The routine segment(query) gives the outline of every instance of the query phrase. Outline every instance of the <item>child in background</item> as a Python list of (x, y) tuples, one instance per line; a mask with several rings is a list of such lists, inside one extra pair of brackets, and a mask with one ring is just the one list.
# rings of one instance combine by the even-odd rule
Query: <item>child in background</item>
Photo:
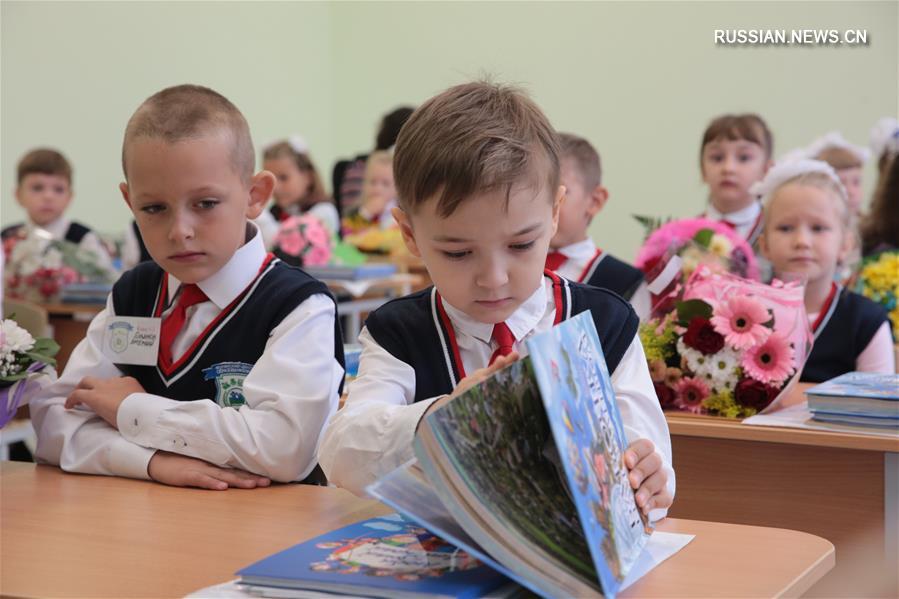
[(847, 192), (847, 198), (851, 216), (856, 219), (860, 216), (863, 196), (862, 187), (862, 169), (870, 154), (869, 149), (852, 144), (845, 140), (839, 132), (831, 132), (811, 144), (807, 149), (808, 157), (814, 160), (819, 160), (828, 164), (834, 169)]
[[(266, 254), (258, 229), (249, 221), (262, 211), (275, 184), (273, 175), (265, 171), (253, 174), (255, 159), (249, 128), (241, 112), (222, 95), (201, 86), (185, 85), (164, 89), (143, 102), (128, 122), (123, 143), (124, 182), (119, 186), (153, 259), (124, 274), (115, 285), (105, 308), (89, 326), (86, 338), (76, 347), (60, 379), (32, 400), (31, 413), (38, 438), (36, 458), (74, 472), (154, 479), (165, 484), (220, 489), (267, 486), (270, 481), (321, 480), (316, 454), (322, 427), (336, 409), (344, 375), (334, 299), (322, 283)], [(142, 328), (153, 356), (126, 357), (130, 339), (124, 336), (125, 346), (110, 343), (136, 327)], [(146, 318), (160, 322), (157, 336), (147, 327)]]
[(775, 277), (785, 281), (799, 277), (805, 280), (805, 302), (815, 340), (800, 379), (804, 382), (821, 382), (851, 371), (894, 373), (895, 365), (891, 333), (886, 311), (876, 303), (835, 283), (834, 275), (851, 247), (850, 215), (845, 189), (833, 169), (824, 162), (805, 159), (778, 164), (770, 170), (762, 183), (756, 189), (765, 203), (764, 231), (760, 239), (760, 248), (773, 267)]
[(594, 217), (604, 206), (608, 199), (609, 192), (601, 183), (601, 164), (599, 155), (587, 140), (568, 133), (559, 133), (561, 152), (560, 172), (561, 184), (566, 188), (565, 199), (560, 210), (558, 228), (550, 243), (550, 250), (545, 267), (572, 281), (612, 290), (631, 302), (641, 320), (648, 316), (650, 311), (650, 295), (640, 270), (597, 248), (587, 231)]
[(267, 147), (263, 155), (263, 168), (275, 175), (274, 203), (269, 211), (277, 222), (282, 222), (289, 217), (307, 213), (317, 217), (328, 231), (334, 236), (338, 235), (340, 222), (336, 207), (325, 191), (322, 181), (308, 153), (295, 137)]
[(879, 175), (883, 173), (891, 156), (899, 152), (899, 120), (893, 117), (883, 117), (872, 128), (870, 134), (870, 146), (874, 160), (876, 160)]
[(899, 147), (894, 154), (889, 153), (871, 204), (871, 210), (863, 220), (861, 226), (862, 248), (864, 256), (869, 256), (883, 251), (899, 249)]
[(371, 230), (388, 229), (396, 224), (390, 212), (396, 204), (396, 190), (394, 182), (393, 163), (393, 153), (386, 151), (376, 151), (371, 154), (367, 160), (359, 206), (343, 218), (342, 227), (344, 236), (360, 236)]
[(395, 160), (399, 206), (393, 212), (409, 251), (425, 263), (435, 286), (387, 303), (370, 314), (360, 338), (362, 349), (359, 370), (346, 402), (327, 428), (320, 453), (322, 467), (334, 483), (361, 494), (366, 485), (411, 459), (414, 432), (421, 417), (514, 360), (525, 349), (524, 340), (577, 313), (590, 310), (599, 333), (629, 444), (625, 457), (638, 505), (645, 511), (668, 508), (675, 493), (668, 428), (655, 394), (637, 332), (638, 318), (628, 303), (610, 291), (568, 281), (543, 268), (549, 244), (556, 229), (564, 188), (559, 185), (559, 150), (555, 131), (538, 107), (517, 89), (485, 83), (469, 83), (450, 88), (426, 102), (406, 123), (397, 142)]
[(753, 114), (724, 115), (712, 121), (703, 134), (700, 156), (702, 178), (709, 188), (708, 205), (704, 216), (713, 220), (721, 221), (732, 227), (754, 247), (762, 228), (762, 206), (750, 192), (751, 185), (762, 179), (770, 166), (773, 149), (773, 139), (767, 124), (760, 116)]
[(28, 152), (19, 162), (17, 168), (17, 186), (15, 192), (17, 201), (27, 213), (28, 222), (6, 226), (0, 234), (7, 259), (14, 257), (13, 249), (18, 242), (39, 230), (48, 234), (52, 239), (71, 242), (94, 256), (99, 267), (110, 273), (115, 273), (110, 256), (100, 238), (85, 225), (63, 216), (73, 197), (72, 182), (72, 167), (64, 155), (54, 149), (40, 148)]

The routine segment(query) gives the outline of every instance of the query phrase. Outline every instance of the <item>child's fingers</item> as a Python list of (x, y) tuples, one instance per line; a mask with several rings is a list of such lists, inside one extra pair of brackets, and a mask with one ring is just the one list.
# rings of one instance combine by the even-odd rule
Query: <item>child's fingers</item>
[(82, 378), (77, 385), (75, 389), (84, 389), (89, 390), (95, 388), (99, 380), (99, 379), (95, 377), (88, 376)]
[(645, 510), (652, 509), (647, 507), (650, 503), (655, 503), (656, 497), (666, 492), (667, 475), (664, 471), (658, 470), (644, 481), (637, 491), (636, 496), (637, 505)]
[(641, 460), (647, 456), (655, 452), (654, 444), (649, 439), (638, 439), (629, 445), (624, 456), (626, 468), (634, 469)]
[(631, 484), (632, 488), (637, 489), (643, 484), (646, 478), (658, 472), (662, 466), (662, 460), (660, 455), (656, 452), (652, 452), (637, 463), (635, 467), (631, 468), (628, 477)]
[(67, 397), (64, 405), (66, 409), (72, 409), (79, 405), (85, 403), (85, 398), (87, 394), (87, 390), (83, 389), (77, 389), (67, 396)]
[(239, 470), (227, 469), (211, 466), (210, 469), (214, 471), (210, 475), (232, 487), (249, 489), (261, 486), (260, 482), (267, 479)]
[(229, 486), (227, 482), (218, 479), (203, 472), (192, 470), (187, 473), (187, 479), (185, 482), (185, 486), (190, 486), (212, 490), (226, 490)]

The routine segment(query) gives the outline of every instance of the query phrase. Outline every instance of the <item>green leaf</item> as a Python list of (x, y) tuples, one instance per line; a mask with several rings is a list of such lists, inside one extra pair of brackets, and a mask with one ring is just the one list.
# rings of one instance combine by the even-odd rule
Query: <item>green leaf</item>
[(708, 248), (714, 233), (711, 229), (701, 229), (694, 235), (693, 240), (698, 244), (705, 248)]
[(676, 306), (678, 317), (682, 324), (686, 327), (692, 319), (698, 317), (707, 319), (711, 319), (713, 312), (711, 305), (702, 300), (695, 299), (678, 302)]
[(45, 364), (49, 366), (55, 367), (57, 362), (54, 357), (41, 354), (37, 354), (32, 352), (26, 352), (22, 354), (29, 358), (34, 362), (37, 362)]
[(37, 354), (51, 358), (59, 352), (60, 346), (55, 340), (48, 338), (39, 338), (35, 340), (34, 345), (29, 353), (32, 354)]

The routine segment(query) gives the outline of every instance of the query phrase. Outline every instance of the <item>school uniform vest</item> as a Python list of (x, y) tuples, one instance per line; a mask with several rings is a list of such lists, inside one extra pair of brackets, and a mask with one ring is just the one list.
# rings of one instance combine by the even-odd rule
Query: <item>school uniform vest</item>
[(584, 271), (581, 282), (595, 287), (604, 288), (613, 291), (629, 301), (644, 280), (642, 271), (625, 262), (605, 253), (601, 253), (594, 258)]
[[(321, 293), (330, 296), (327, 286), (297, 268), (291, 267), (269, 256), (254, 281), (217, 316), (183, 355), (168, 370), (161, 367), (115, 364), (125, 375), (134, 377), (148, 393), (182, 401), (211, 398), (221, 405), (236, 407), (243, 404), (242, 380), (264, 352), (272, 330), (300, 304), (314, 294)], [(114, 286), (111, 293), (116, 316), (160, 317), (168, 302), (167, 278), (163, 270), (154, 262), (144, 262), (124, 274)], [(334, 348), (323, 347), (321, 351), (332, 351), (340, 364), (344, 365), (342, 338), (335, 317)], [(303, 376), (303, 373), (285, 372), (284, 376)]]
[(819, 383), (855, 370), (857, 356), (866, 348), (877, 331), (887, 320), (887, 313), (883, 307), (869, 299), (842, 288), (839, 293), (838, 300), (831, 314), (825, 314), (821, 325), (817, 331), (811, 353), (801, 375), (801, 382)]
[[(79, 244), (85, 236), (91, 229), (75, 221), (71, 221), (67, 230), (64, 236), (64, 240), (68, 241), (75, 244)], [(23, 223), (17, 223), (3, 228), (0, 232), (0, 238), (5, 241), (9, 238), (21, 235), (26, 225)]]
[[(396, 358), (410, 365), (415, 372), (415, 402), (450, 393), (463, 377), (462, 363), (457, 349), (453, 327), (444, 310), (435, 288), (431, 287), (413, 294), (390, 301), (370, 314), (366, 322), (367, 329), (377, 343)], [(591, 312), (598, 332), (609, 371), (613, 372), (636, 335), (639, 320), (631, 306), (619, 296), (609, 291), (571, 282), (547, 270), (546, 275), (553, 280), (553, 291), (556, 307), (556, 323), (587, 310)]]

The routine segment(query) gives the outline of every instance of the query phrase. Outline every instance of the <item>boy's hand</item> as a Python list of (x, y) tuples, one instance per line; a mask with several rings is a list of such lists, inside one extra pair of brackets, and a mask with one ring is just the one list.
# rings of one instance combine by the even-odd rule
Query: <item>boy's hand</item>
[(131, 377), (119, 377), (103, 379), (92, 377), (84, 377), (79, 383), (76, 388), (66, 399), (65, 408), (72, 409), (79, 405), (85, 405), (89, 407), (113, 427), (117, 429), (117, 414), (120, 404), (132, 393), (141, 393), (145, 391), (138, 381)]
[(630, 444), (624, 455), (625, 464), (630, 472), (628, 477), (632, 488), (636, 490), (636, 503), (647, 516), (651, 510), (670, 507), (672, 503), (672, 498), (667, 489), (667, 472), (663, 467), (662, 457), (655, 451), (654, 443), (647, 439), (639, 439)]
[(231, 487), (249, 489), (259, 487), (268, 487), (271, 483), (270, 479), (237, 469), (222, 468), (198, 459), (158, 450), (152, 457), (148, 465), (148, 474), (155, 481), (172, 486), (187, 487), (195, 487), (214, 490), (225, 490)]
[(468, 375), (461, 380), (451, 394), (444, 396), (432, 403), (426, 411), (425, 414), (440, 407), (471, 388), (484, 381), (497, 371), (513, 363), (519, 359), (519, 354), (514, 351), (508, 355), (498, 357), (493, 364), (478, 370)]

